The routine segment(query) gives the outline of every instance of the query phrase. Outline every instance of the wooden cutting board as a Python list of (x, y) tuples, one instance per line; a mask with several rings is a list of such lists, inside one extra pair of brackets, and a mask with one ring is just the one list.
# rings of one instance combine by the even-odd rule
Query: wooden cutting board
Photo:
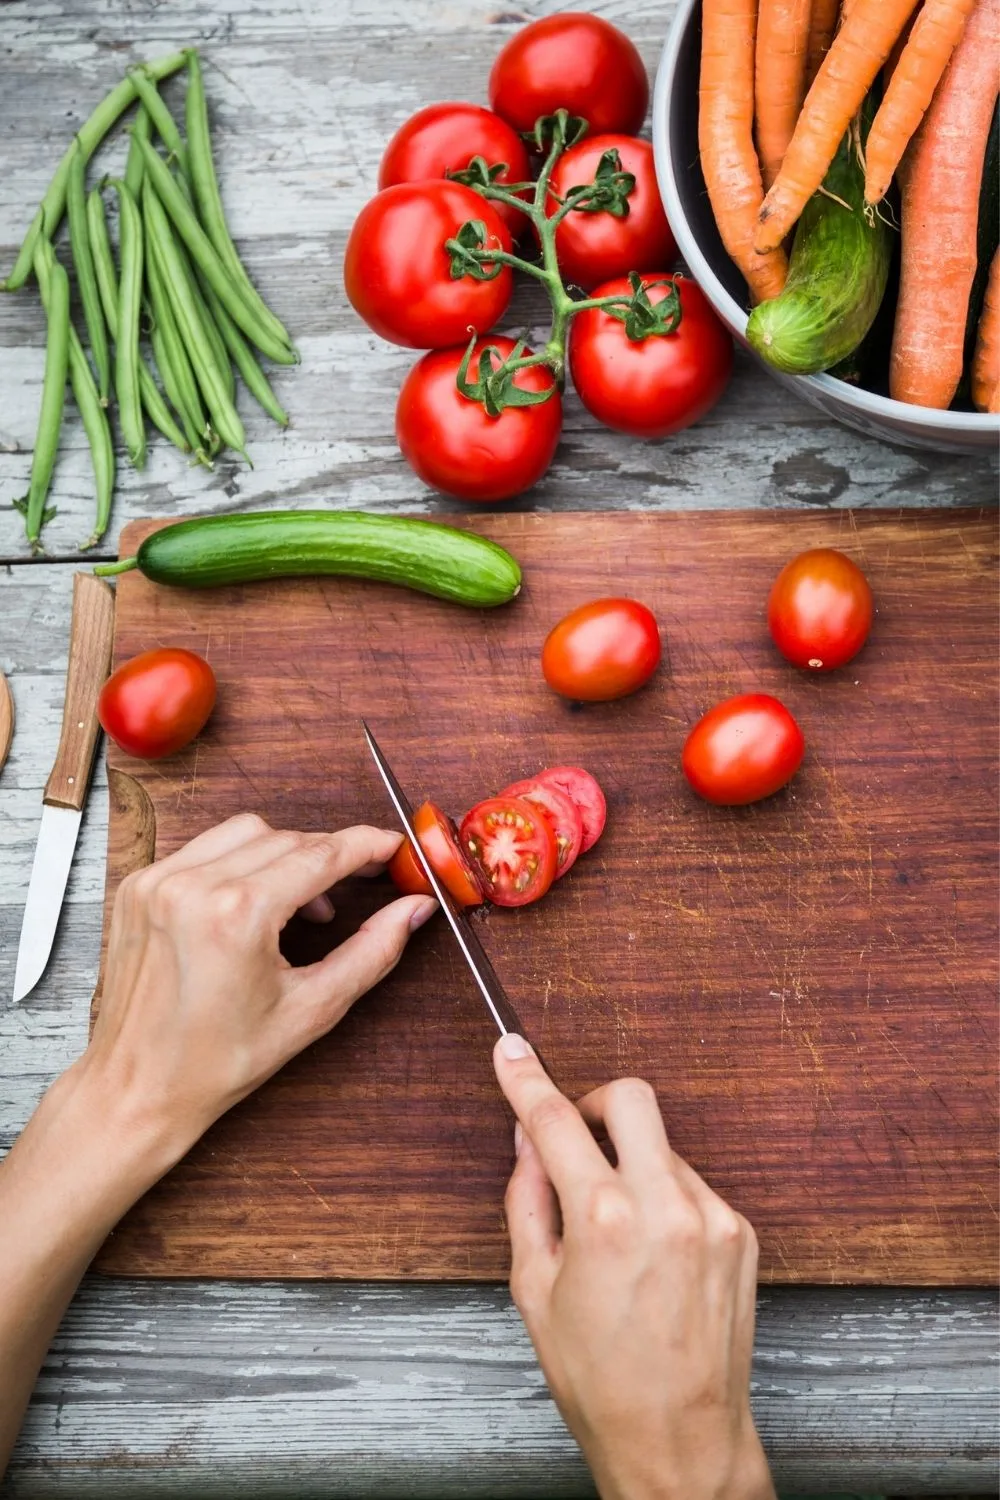
[[(201, 740), (176, 758), (145, 766), (112, 749), (115, 778), (108, 891), (153, 841), (161, 857), (224, 816), (253, 808), (277, 826), (316, 829), (393, 820), (357, 727), (364, 713), (415, 801), (430, 795), (453, 813), (547, 763), (580, 762), (599, 776), (610, 805), (606, 838), (538, 907), (483, 917), (482, 940), (562, 1087), (575, 1096), (618, 1074), (640, 1074), (655, 1083), (675, 1148), (751, 1219), (760, 1234), (762, 1278), (775, 1281), (977, 1283), (996, 1276), (997, 842), (997, 591), (995, 514), (753, 513), (478, 515), (468, 522), (509, 547), (524, 565), (525, 590), (513, 606), (482, 615), (392, 588), (331, 578), (195, 592), (156, 588), (135, 573), (119, 580), (115, 660), (168, 642), (205, 653), (219, 675), (220, 704)], [(501, 1198), (512, 1160), (511, 1121), (490, 1072), (494, 1032), (446, 927), (438, 920), (417, 936), (396, 974), (324, 1039), (228, 1116), (124, 1221), (99, 1257), (105, 1272), (165, 1276), (495, 1279), (509, 1268)], [(714, 700), (751, 688), (777, 693), (802, 722), (807, 762), (788, 791), (746, 810), (715, 810), (690, 793), (677, 767), (685, 731)], [(788, 556), (818, 543), (842, 546), (866, 568), (879, 606), (873, 637), (855, 664), (827, 678), (803, 676), (784, 664), (769, 643), (762, 614), (770, 582)], [(537, 664), (547, 627), (581, 599), (627, 590), (654, 608), (666, 639), (663, 669), (645, 692), (618, 704), (575, 708), (548, 693)], [(389, 890), (367, 882), (343, 895), (334, 936), (340, 938)], [(329, 932), (288, 930), (290, 952), (312, 958)], [(153, 522), (128, 526), (121, 547), (130, 555)]]

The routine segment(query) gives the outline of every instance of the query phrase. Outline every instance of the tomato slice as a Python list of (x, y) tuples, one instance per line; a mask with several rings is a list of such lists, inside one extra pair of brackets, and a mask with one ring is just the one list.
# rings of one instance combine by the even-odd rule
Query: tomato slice
[(583, 838), (580, 852), (585, 853), (595, 844), (602, 834), (607, 818), (607, 805), (603, 792), (595, 778), (584, 769), (572, 766), (559, 766), (540, 771), (535, 778), (536, 782), (552, 785), (568, 794), (581, 814), (583, 829)]
[(583, 849), (583, 825), (580, 811), (571, 797), (562, 788), (535, 778), (528, 778), (507, 786), (498, 794), (502, 798), (515, 797), (531, 802), (543, 810), (552, 824), (557, 844), (557, 864), (556, 879), (567, 873)]
[[(413, 817), (413, 826), (421, 845), (436, 875), (458, 904), (463, 907), (480, 905), (484, 899), (483, 890), (477, 874), (464, 852), (454, 824), (434, 803), (427, 801), (418, 808)], [(406, 839), (390, 862), (388, 869), (390, 876), (402, 894), (434, 894), (422, 865), (410, 841)]]
[(501, 907), (520, 907), (538, 899), (547, 892), (555, 877), (558, 863), (558, 851), (555, 830), (547, 814), (526, 799), (502, 795), (479, 803), (462, 819), (461, 830), (462, 850), (471, 856), (481, 875), (482, 884), (490, 899)]

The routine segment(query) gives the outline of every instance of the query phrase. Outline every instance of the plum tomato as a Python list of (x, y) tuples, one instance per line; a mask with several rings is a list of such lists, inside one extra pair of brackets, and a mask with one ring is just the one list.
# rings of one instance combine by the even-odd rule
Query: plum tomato
[(620, 217), (606, 210), (588, 211), (584, 209), (570, 211), (556, 228), (555, 243), (559, 266), (564, 280), (589, 290), (610, 279), (626, 276), (629, 271), (646, 273), (671, 264), (678, 251), (664, 211), (655, 172), (652, 146), (648, 142), (619, 134), (588, 135), (559, 158), (551, 177), (551, 185), (558, 198), (550, 197), (546, 210), (550, 217), (559, 209), (559, 201), (570, 188), (593, 181), (603, 154), (616, 149), (624, 171), (633, 174), (636, 183), (627, 200), (627, 213)]
[(581, 815), (583, 831), (580, 853), (585, 853), (598, 841), (606, 824), (607, 806), (604, 794), (596, 779), (587, 771), (575, 766), (563, 765), (542, 770), (533, 780), (537, 783), (544, 783), (565, 791), (572, 799)]
[(804, 551), (784, 566), (771, 588), (767, 610), (768, 627), (775, 644), (784, 657), (795, 666), (815, 671), (830, 671), (845, 665), (860, 651), (870, 632), (874, 609), (871, 589), (863, 572), (849, 557), (834, 548), (818, 548)]
[(542, 18), (519, 30), (497, 55), (489, 80), (490, 106), (519, 132), (531, 133), (539, 117), (553, 114), (561, 108), (588, 121), (590, 133), (613, 131), (633, 133), (643, 125), (648, 102), (648, 79), (640, 54), (628, 37), (610, 23), (595, 15), (571, 12)]
[(579, 808), (571, 796), (562, 787), (538, 778), (528, 778), (507, 786), (498, 794), (502, 798), (520, 798), (536, 805), (550, 818), (555, 833), (557, 848), (557, 879), (569, 871), (582, 851), (583, 837), (583, 819)]
[[(479, 906), (483, 900), (483, 892), (477, 875), (463, 851), (454, 823), (432, 802), (426, 801), (414, 813), (413, 826), (425, 854), (438, 878), (461, 907)], [(388, 872), (401, 894), (433, 895), (432, 887), (409, 839), (401, 844), (388, 867)]]
[[(495, 181), (502, 185), (530, 181), (531, 173), (527, 150), (520, 137), (505, 120), (483, 106), (462, 102), (447, 102), (430, 105), (420, 110), (403, 124), (389, 142), (381, 161), (378, 182), (380, 190), (397, 184), (444, 178), (452, 172), (464, 170), (475, 156), (482, 157), (489, 167), (503, 166)], [(516, 238), (526, 224), (525, 216), (507, 204), (491, 203)]]
[[(569, 361), (573, 383), (584, 406), (603, 424), (641, 438), (658, 439), (684, 429), (702, 417), (718, 401), (730, 378), (733, 361), (733, 341), (698, 286), (690, 278), (663, 274), (642, 277), (649, 301), (655, 305), (671, 294), (669, 284), (649, 285), (669, 281), (676, 289), (680, 303), (680, 321), (674, 332), (629, 339), (623, 322), (599, 308), (583, 310), (571, 322)], [(631, 295), (630, 282), (624, 276), (594, 287), (593, 296)]]
[(198, 735), (212, 712), (216, 700), (217, 684), (212, 668), (203, 658), (185, 649), (168, 647), (147, 651), (123, 663), (106, 681), (98, 699), (98, 722), (114, 742), (129, 755), (148, 760), (159, 759), (179, 751)]
[(442, 348), (466, 342), (470, 329), (485, 333), (500, 319), (510, 300), (513, 279), (508, 265), (492, 280), (478, 281), (468, 275), (453, 279), (445, 243), (469, 220), (485, 224), (488, 245), (510, 252), (512, 243), (509, 229), (490, 204), (465, 185), (445, 180), (433, 180), (399, 184), (383, 189), (362, 209), (350, 233), (345, 256), (344, 277), (348, 298), (359, 315), (379, 336), (402, 346), (426, 349)]
[(519, 907), (539, 899), (550, 887), (557, 872), (558, 852), (555, 831), (549, 818), (537, 805), (520, 798), (502, 796), (481, 801), (464, 818), (461, 825), (462, 848), (472, 859), (479, 873), (484, 891), (495, 904), (507, 907)]
[(778, 700), (768, 694), (754, 693), (736, 696), (721, 702), (704, 715), (692, 729), (682, 750), (682, 768), (689, 783), (700, 796), (717, 805), (744, 805), (765, 798), (783, 788), (800, 766), (804, 752), (804, 740), (801, 729), (787, 708)]
[[(481, 402), (461, 394), (455, 380), (466, 350), (458, 348), (431, 352), (418, 361), (401, 387), (396, 414), (396, 436), (402, 453), (421, 480), (449, 495), (472, 502), (488, 503), (510, 498), (533, 486), (546, 472), (556, 451), (562, 427), (562, 402), (558, 389), (542, 404), (505, 407), (498, 417), (489, 415)], [(554, 386), (554, 377), (547, 367), (531, 366), (514, 374), (515, 387), (539, 392)], [(509, 338), (494, 336), (479, 341), (473, 359), (473, 368), (482, 348), (490, 345), (505, 359), (516, 346)]]
[(559, 694), (575, 701), (608, 701), (627, 696), (645, 684), (656, 669), (661, 655), (660, 635), (654, 614), (643, 604), (628, 598), (603, 598), (581, 605), (562, 619), (548, 634), (541, 652), (542, 671), (548, 685)]

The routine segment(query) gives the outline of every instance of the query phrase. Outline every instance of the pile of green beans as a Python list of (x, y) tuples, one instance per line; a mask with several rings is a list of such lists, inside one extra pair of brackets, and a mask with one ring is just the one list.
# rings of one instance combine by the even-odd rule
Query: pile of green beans
[[(38, 285), (48, 329), (41, 407), (27, 496), (14, 502), (25, 518), (26, 536), (34, 551), (40, 550), (42, 528), (54, 512), (47, 502), (57, 453), (68, 381), (90, 444), (96, 491), (96, 525), (81, 550), (98, 544), (109, 524), (115, 476), (115, 451), (109, 411), (113, 402), (123, 446), (136, 469), (146, 464), (146, 419), (178, 449), (209, 468), (222, 447), (230, 447), (248, 462), (245, 427), (237, 411), (234, 367), (261, 408), (283, 427), (289, 422), (252, 347), (278, 364), (294, 364), (298, 357), (288, 333), (252, 284), (227, 229), (212, 153), (203, 77), (197, 52), (191, 49), (133, 68), (84, 123), (61, 162), (30, 227), (13, 268), (0, 290), (15, 291), (33, 275)], [(139, 105), (131, 125), (125, 174), (87, 189), (87, 165), (106, 134), (133, 103)], [(159, 82), (187, 66), (185, 137), (158, 89)], [(68, 221), (68, 240), (86, 344), (72, 322), (70, 280), (53, 247), (64, 213)], [(105, 210), (104, 189), (117, 195), (119, 229), (117, 265)]]

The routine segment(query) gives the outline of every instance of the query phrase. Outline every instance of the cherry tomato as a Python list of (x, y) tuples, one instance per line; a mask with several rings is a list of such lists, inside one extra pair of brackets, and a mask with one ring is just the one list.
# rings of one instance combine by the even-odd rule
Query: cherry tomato
[(561, 789), (567, 792), (576, 805), (582, 818), (583, 834), (580, 852), (585, 853), (598, 841), (606, 824), (607, 806), (603, 791), (594, 777), (584, 769), (572, 766), (559, 766), (540, 771), (535, 780)]
[[(623, 323), (601, 309), (584, 310), (571, 323), (569, 357), (571, 377), (583, 404), (603, 424), (642, 438), (656, 439), (679, 431), (701, 418), (719, 399), (729, 380), (733, 362), (733, 341), (698, 286), (691, 279), (678, 275), (670, 278), (679, 293), (682, 319), (674, 332), (629, 340)], [(604, 283), (593, 290), (595, 296), (630, 295), (632, 289), (626, 277)], [(655, 305), (669, 295), (668, 285), (648, 287), (649, 301)], [(656, 275), (643, 277), (644, 286), (664, 278)]]
[(484, 333), (503, 315), (511, 296), (512, 274), (506, 265), (493, 280), (478, 281), (467, 275), (453, 280), (445, 244), (468, 220), (481, 220), (486, 227), (488, 244), (510, 252), (512, 242), (509, 230), (489, 203), (463, 184), (435, 180), (416, 183), (402, 183), (382, 190), (363, 208), (349, 235), (343, 276), (349, 301), (368, 325), (383, 338), (403, 346), (431, 349), (464, 343), (471, 328)]
[(520, 132), (532, 132), (537, 119), (564, 107), (571, 115), (587, 119), (591, 133), (614, 131), (635, 133), (644, 122), (648, 101), (648, 80), (643, 62), (635, 46), (620, 30), (595, 15), (573, 12), (545, 17), (519, 30), (499, 53), (489, 77), (489, 97), (492, 108)]
[[(444, 178), (451, 172), (464, 170), (475, 156), (481, 156), (490, 167), (504, 164), (496, 180), (501, 185), (530, 181), (531, 173), (527, 150), (519, 135), (502, 119), (491, 111), (471, 103), (450, 102), (431, 105), (419, 111), (403, 124), (389, 142), (380, 165), (378, 183), (380, 190), (397, 184)], [(521, 213), (505, 204), (492, 203), (515, 237), (526, 226), (527, 220)]]
[[(621, 218), (605, 210), (590, 212), (582, 209), (569, 212), (557, 228), (555, 240), (559, 266), (564, 279), (587, 290), (632, 271), (645, 273), (670, 264), (677, 255), (676, 243), (665, 216), (656, 178), (652, 146), (648, 142), (617, 134), (589, 135), (559, 158), (551, 177), (551, 185), (560, 198), (572, 187), (592, 182), (605, 151), (617, 150), (623, 170), (635, 176), (635, 185), (627, 200), (628, 212)], [(546, 210), (550, 216), (560, 208), (556, 198), (550, 198)]]
[(153, 760), (168, 756), (183, 748), (198, 735), (212, 712), (216, 700), (217, 682), (211, 666), (201, 657), (182, 648), (162, 648), (144, 652), (124, 663), (106, 680), (98, 701), (98, 718), (105, 731), (125, 752), (140, 759)]
[[(432, 802), (426, 801), (415, 811), (413, 818), (413, 828), (436, 875), (458, 904), (463, 907), (478, 906), (484, 899), (479, 880), (462, 848), (453, 822)], [(406, 839), (388, 865), (388, 873), (402, 894), (432, 895), (433, 891), (411, 843)]]
[(509, 785), (498, 796), (521, 798), (539, 807), (551, 820), (557, 844), (557, 879), (569, 871), (582, 851), (583, 837), (583, 820), (580, 810), (570, 795), (556, 784), (537, 778), (529, 778)]
[(524, 799), (502, 796), (480, 802), (464, 818), (461, 825), (461, 842), (480, 872), (482, 885), (489, 898), (499, 906), (518, 907), (539, 899), (550, 887), (556, 874), (558, 859), (556, 837), (551, 821), (540, 808)]
[(719, 703), (701, 718), (689, 734), (682, 751), (682, 770), (695, 791), (708, 801), (720, 805), (743, 805), (768, 797), (784, 786), (800, 767), (804, 752), (804, 738), (796, 721), (780, 701), (767, 694), (756, 693), (737, 696)]
[[(544, 475), (554, 456), (562, 426), (562, 400), (557, 390), (539, 406), (506, 407), (498, 417), (488, 415), (481, 402), (465, 396), (457, 388), (456, 375), (466, 351), (460, 348), (430, 352), (422, 358), (410, 372), (401, 389), (396, 412), (396, 436), (403, 455), (422, 481), (452, 496), (482, 504), (507, 499), (531, 487)], [(538, 365), (516, 373), (514, 383), (519, 388), (536, 392), (554, 387), (552, 372)], [(488, 344), (505, 357), (514, 349), (514, 341), (497, 335), (479, 341), (469, 374), (472, 380), (479, 350)]]
[(873, 616), (873, 596), (865, 575), (851, 559), (834, 548), (820, 548), (804, 551), (785, 565), (772, 586), (768, 602), (768, 625), (772, 638), (784, 657), (797, 667), (820, 671), (831, 671), (847, 663), (860, 651), (870, 632)]
[(662, 649), (656, 619), (645, 605), (627, 598), (607, 598), (591, 601), (572, 611), (551, 630), (542, 647), (542, 672), (549, 686), (562, 696), (579, 701), (607, 701), (627, 696), (647, 682), (659, 663)]

